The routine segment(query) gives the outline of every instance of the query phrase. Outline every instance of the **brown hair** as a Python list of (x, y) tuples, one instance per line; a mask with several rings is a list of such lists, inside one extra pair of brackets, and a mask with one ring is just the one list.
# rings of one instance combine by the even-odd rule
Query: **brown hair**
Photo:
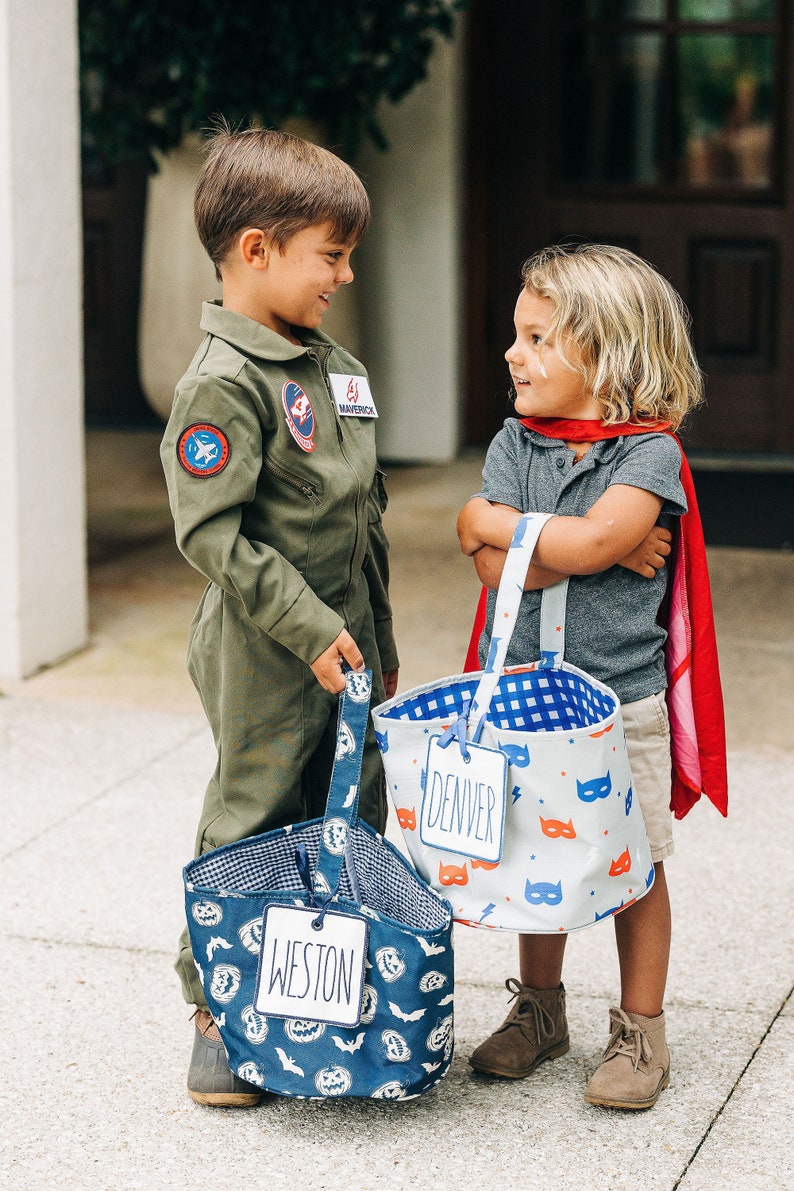
[(367, 230), (371, 208), (364, 185), (352, 168), (329, 151), (293, 135), (278, 131), (254, 129), (234, 131), (221, 122), (208, 144), (206, 160), (197, 183), (194, 204), (194, 218), (198, 234), (220, 278), (220, 265), (232, 249), (238, 235), (247, 227), (262, 228), (281, 251), (292, 236), (309, 227), (325, 223), (331, 224), (332, 238), (344, 244), (358, 244)]
[[(600, 407), (603, 421), (608, 424), (664, 420), (677, 429), (687, 412), (703, 400), (703, 378), (689, 338), (690, 315), (675, 288), (646, 261), (626, 249), (606, 245), (585, 243), (553, 246), (539, 251), (524, 263), (521, 273), (525, 289), (552, 302), (555, 308), (545, 340), (553, 344), (562, 361), (579, 373)], [(582, 361), (581, 367), (566, 358), (565, 341), (576, 345)]]

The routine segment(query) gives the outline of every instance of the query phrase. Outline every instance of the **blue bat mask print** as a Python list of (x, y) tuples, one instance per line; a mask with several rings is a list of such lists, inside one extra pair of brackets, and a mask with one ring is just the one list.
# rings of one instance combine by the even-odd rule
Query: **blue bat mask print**
[(562, 884), (560, 880), (555, 884), (547, 882), (539, 882), (533, 883), (527, 878), (525, 888), (525, 900), (532, 905), (546, 904), (551, 905), (559, 905), (562, 900)]
[(604, 776), (593, 778), (586, 782), (580, 782), (577, 778), (577, 794), (579, 799), (584, 802), (593, 802), (601, 798), (605, 798), (611, 793), (612, 787), (611, 777), (609, 771)]

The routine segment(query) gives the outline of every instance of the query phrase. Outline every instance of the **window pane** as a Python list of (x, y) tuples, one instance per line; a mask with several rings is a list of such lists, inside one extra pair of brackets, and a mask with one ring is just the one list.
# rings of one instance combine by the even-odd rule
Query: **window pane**
[(566, 17), (578, 20), (586, 19), (591, 20), (662, 20), (665, 14), (665, 0), (564, 0)]
[(660, 182), (659, 137), (660, 82), (662, 37), (653, 33), (610, 37), (589, 34), (571, 34), (567, 39), (564, 61), (562, 153), (564, 182), (586, 185), (652, 185)]
[(771, 20), (774, 16), (774, 0), (679, 0), (679, 17), (684, 20), (699, 21), (756, 20)]
[(773, 40), (771, 36), (695, 35), (679, 37), (679, 113), (682, 147), (678, 178), (681, 182), (698, 187), (729, 185), (752, 189), (767, 188), (771, 183), (772, 138)]

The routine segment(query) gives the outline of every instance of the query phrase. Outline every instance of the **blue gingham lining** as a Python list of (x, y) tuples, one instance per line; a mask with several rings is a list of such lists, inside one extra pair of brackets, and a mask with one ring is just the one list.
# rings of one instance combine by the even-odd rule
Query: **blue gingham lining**
[(478, 686), (478, 677), (472, 679), (462, 679), (450, 685), (421, 689), (416, 695), (405, 698), (383, 712), (384, 718), (415, 721), (438, 720), (448, 720), (461, 714), (465, 702), (471, 700)]
[[(617, 704), (613, 697), (591, 684), (580, 674), (561, 668), (550, 668), (503, 675), (498, 684), (486, 720), (502, 730), (537, 732), (570, 731), (574, 729), (596, 727), (614, 712)], [(449, 685), (423, 689), (382, 712), (385, 718), (403, 721), (448, 720), (460, 714), (465, 702), (473, 696), (478, 684), (476, 680), (463, 679)]]
[[(316, 870), (321, 823), (312, 823), (270, 838), (256, 837), (206, 854), (187, 865), (185, 877), (193, 886), (223, 893), (247, 895), (281, 891), (294, 891), (297, 896), (306, 893), (295, 862), (296, 845), (299, 841), (305, 844), (312, 872)], [(448, 912), (441, 900), (424, 886), (395, 850), (387, 843), (354, 826), (349, 837), (354, 869), (353, 881), (346, 865), (342, 868), (339, 891), (341, 898), (358, 901), (406, 926), (422, 930), (440, 929), (448, 924)]]
[(614, 712), (616, 703), (614, 699), (588, 682), (581, 676), (565, 670), (552, 668), (512, 675), (504, 675), (500, 680), (490, 706), (488, 720), (498, 728), (539, 732), (568, 731), (573, 729), (595, 727)]

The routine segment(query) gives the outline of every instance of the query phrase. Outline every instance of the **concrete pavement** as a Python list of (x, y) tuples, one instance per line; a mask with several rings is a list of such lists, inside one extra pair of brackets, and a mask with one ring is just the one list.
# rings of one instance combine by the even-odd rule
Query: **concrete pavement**
[[(155, 434), (89, 434), (89, 508), (92, 638), (87, 651), (23, 683), (5, 684), (0, 702), (0, 753), (7, 832), (0, 847), (6, 999), (0, 1178), (9, 1191), (35, 1191), (55, 1185), (80, 1191), (231, 1186), (382, 1191), (425, 1185), (445, 1191), (475, 1186), (624, 1191), (794, 1188), (790, 1106), (794, 1089), (794, 870), (790, 858), (794, 826), (794, 554), (719, 548), (710, 553), (728, 723), (732, 802), (727, 822), (702, 803), (676, 829), (676, 854), (666, 866), (675, 916), (667, 1009), (672, 1081), (652, 1111), (630, 1115), (585, 1106), (584, 1085), (600, 1056), (618, 986), (613, 934), (609, 923), (572, 936), (565, 970), (572, 1050), (521, 1082), (492, 1081), (471, 1075), (467, 1055), (506, 1012), (505, 977), (517, 974), (514, 938), (457, 928), (456, 1053), (450, 1074), (432, 1094), (411, 1103), (269, 1101), (252, 1110), (209, 1110), (191, 1104), (183, 1089), (192, 1030), (170, 964), (182, 917), (180, 867), (190, 856), (202, 791), (213, 764), (212, 742), (184, 668), (185, 633), (202, 585), (174, 550)], [(458, 554), (453, 522), (461, 502), (478, 487), (479, 459), (469, 458), (446, 468), (394, 468), (389, 478), (394, 600), (402, 655), (401, 689), (460, 669), (477, 590), (470, 564)]]

